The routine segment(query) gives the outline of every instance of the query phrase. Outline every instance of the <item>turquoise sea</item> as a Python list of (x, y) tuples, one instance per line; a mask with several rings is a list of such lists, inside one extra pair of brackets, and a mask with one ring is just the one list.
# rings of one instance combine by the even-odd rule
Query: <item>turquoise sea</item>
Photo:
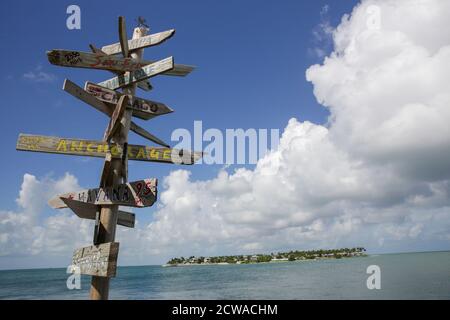
[[(450, 252), (429, 252), (427, 253), (414, 253), (371, 255), (366, 257), (331, 260), (324, 260), (243, 265), (225, 265), (172, 267), (150, 266), (120, 267), (116, 278), (111, 280), (110, 299), (450, 299)], [(0, 299), (86, 299), (89, 294), (90, 276), (82, 276), (81, 290), (68, 290), (66, 286), (67, 275), (64, 269), (33, 269), (31, 270), (14, 270), (0, 271)], [(381, 272), (381, 289), (369, 290), (365, 284), (369, 275), (365, 272), (369, 265), (379, 265)]]

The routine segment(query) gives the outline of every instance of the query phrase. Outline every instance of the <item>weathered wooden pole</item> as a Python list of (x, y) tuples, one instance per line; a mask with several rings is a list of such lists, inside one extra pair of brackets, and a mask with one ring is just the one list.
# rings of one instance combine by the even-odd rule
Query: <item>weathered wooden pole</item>
[[(130, 228), (135, 228), (135, 214), (118, 210), (120, 205), (140, 208), (152, 206), (157, 199), (157, 179), (151, 177), (128, 183), (128, 160), (192, 165), (202, 157), (202, 153), (176, 149), (172, 149), (169, 145), (132, 121), (132, 116), (145, 120), (173, 112), (171, 108), (162, 103), (135, 97), (136, 86), (146, 91), (152, 88), (147, 79), (160, 74), (175, 76), (187, 76), (195, 67), (180, 64), (175, 65), (172, 56), (156, 61), (142, 61), (143, 48), (160, 44), (174, 35), (176, 30), (172, 29), (145, 36), (149, 29), (140, 21), (139, 27), (135, 28), (131, 41), (127, 38), (124, 17), (119, 17), (119, 43), (104, 46), (100, 49), (90, 44), (92, 53), (69, 50), (52, 50), (47, 52), (49, 62), (57, 66), (108, 70), (117, 76), (97, 84), (86, 82), (84, 90), (68, 79), (64, 80), (63, 90), (109, 117), (110, 121), (102, 140), (73, 139), (25, 134), (20, 134), (16, 146), (16, 150), (104, 158), (104, 164), (99, 187), (60, 194), (49, 200), (49, 205), (55, 209), (69, 208), (81, 219), (95, 219), (94, 245), (76, 249), (70, 266), (72, 271), (92, 276), (90, 298), (94, 300), (108, 300), (110, 278), (116, 275), (117, 262), (119, 243), (115, 242), (116, 224)], [(163, 147), (128, 144), (128, 134), (129, 130)]]
[[(120, 130), (113, 136), (112, 140), (123, 147), (124, 153), (123, 158), (112, 158), (109, 153), (105, 159), (104, 174), (104, 187), (114, 187), (122, 183), (127, 182), (128, 163), (127, 146), (132, 113), (132, 109), (126, 109), (121, 121)], [(118, 213), (118, 205), (101, 206), (98, 231), (96, 244), (106, 243), (115, 241), (115, 237)], [(109, 277), (92, 276), (90, 295), (90, 300), (107, 300), (109, 293)], [(143, 27), (135, 27), (132, 38), (135, 39), (145, 36), (147, 32), (147, 28)], [(135, 96), (136, 84), (132, 84), (123, 88), (123, 94)], [(139, 49), (130, 55), (133, 60), (139, 61), (142, 57), (143, 49)], [(127, 41), (126, 34), (121, 37), (121, 45), (127, 48), (122, 51), (128, 51), (127, 44), (123, 43), (122, 39), (125, 38), (125, 42)], [(123, 22), (119, 24), (119, 33), (123, 35), (125, 32)], [(127, 52), (123, 53), (127, 56)]]

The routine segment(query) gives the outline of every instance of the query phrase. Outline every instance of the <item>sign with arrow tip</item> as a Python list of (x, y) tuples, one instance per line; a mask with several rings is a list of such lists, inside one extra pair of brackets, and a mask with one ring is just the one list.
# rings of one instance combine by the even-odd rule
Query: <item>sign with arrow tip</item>
[[(161, 32), (154, 34), (149, 35), (136, 39), (128, 40), (128, 49), (131, 51), (145, 48), (151, 46), (159, 44), (173, 36), (176, 30), (172, 29), (170, 30)], [(104, 52), (109, 55), (121, 53), (121, 46), (120, 42), (116, 43), (110, 45), (104, 46), (100, 49)]]
[[(123, 151), (123, 147), (118, 144), (101, 141), (78, 139), (53, 137), (36, 135), (20, 134), (16, 146), (16, 150), (25, 151), (49, 153), (83, 156), (98, 157), (105, 158), (106, 154), (111, 154), (113, 159), (122, 158)], [(197, 161), (203, 156), (203, 152), (193, 152), (185, 150), (137, 145), (130, 144), (127, 148), (128, 159), (130, 160), (180, 164), (191, 165)]]
[(97, 69), (118, 72), (125, 72), (138, 70), (145, 66), (155, 62), (151, 60), (147, 63), (143, 61), (140, 62), (128, 57), (125, 58), (117, 56), (113, 56), (101, 55), (88, 52), (75, 51), (71, 50), (52, 50), (47, 52), (48, 59), (51, 64), (66, 67)]
[(118, 205), (134, 207), (148, 207), (153, 205), (156, 200), (157, 194), (157, 179), (146, 179), (118, 185), (113, 187), (87, 189), (76, 192), (72, 192), (56, 196), (49, 201), (49, 205), (53, 208), (58, 209), (69, 207), (68, 206), (63, 199), (67, 199), (95, 205)]
[(173, 57), (169, 57), (146, 66), (138, 70), (126, 73), (110, 79), (99, 83), (99, 85), (114, 90), (124, 87), (128, 85), (131, 85), (162, 73), (169, 70), (173, 69), (174, 65)]
[[(133, 109), (133, 116), (137, 117), (144, 120), (148, 120), (153, 118), (156, 116), (167, 114), (173, 112), (171, 108), (162, 103), (144, 99), (137, 97), (132, 97), (128, 101), (128, 106)], [(91, 82), (85, 82), (85, 91), (94, 96), (99, 100), (105, 103), (112, 104), (117, 104), (120, 98), (123, 94), (119, 92), (106, 88)]]
[[(66, 198), (61, 196), (60, 199), (65, 205), (64, 207), (60, 202), (57, 208), (54, 209), (59, 209), (70, 208), (79, 218), (86, 219), (94, 220), (96, 217), (96, 213), (100, 211), (100, 206), (95, 205), (90, 203), (82, 202), (75, 200), (71, 199), (67, 196)], [(135, 214), (126, 211), (118, 210), (118, 217), (117, 224), (126, 227), (130, 228), (134, 228), (135, 222)]]

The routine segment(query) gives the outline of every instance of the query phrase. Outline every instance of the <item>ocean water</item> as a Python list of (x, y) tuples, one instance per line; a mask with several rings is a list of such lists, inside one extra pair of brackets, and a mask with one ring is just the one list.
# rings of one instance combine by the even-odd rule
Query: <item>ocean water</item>
[[(450, 252), (430, 252), (428, 253), (415, 253), (372, 255), (367, 257), (345, 259), (239, 265), (190, 266), (178, 267), (145, 266), (129, 267), (119, 267), (117, 277), (111, 280), (110, 299), (450, 299)], [(87, 299), (89, 294), (90, 276), (82, 276), (81, 290), (68, 290), (66, 286), (67, 275), (64, 269), (35, 269), (33, 270), (16, 270), (0, 271), (0, 299)], [(368, 276), (366, 270), (369, 265), (378, 265), (381, 270), (381, 289), (368, 290), (366, 283)]]

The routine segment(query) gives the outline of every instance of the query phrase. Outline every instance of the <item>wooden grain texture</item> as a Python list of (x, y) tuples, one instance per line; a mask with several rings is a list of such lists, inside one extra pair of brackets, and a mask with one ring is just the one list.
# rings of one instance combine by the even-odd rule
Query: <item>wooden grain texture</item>
[[(118, 218), (118, 205), (111, 206), (102, 206), (100, 214), (98, 217), (98, 232), (95, 238), (95, 243), (100, 243), (113, 242), (115, 239), (116, 225)], [(127, 181), (128, 173), (128, 165), (127, 152), (123, 152), (121, 159), (112, 159), (110, 173), (107, 179), (108, 183), (105, 187), (114, 186)], [(109, 278), (105, 278), (93, 276), (91, 282), (90, 298), (94, 300), (101, 300), (108, 299), (109, 285)], [(128, 140), (128, 133), (132, 115), (132, 111), (127, 109), (121, 122), (122, 124), (120, 132), (114, 137), (114, 141), (120, 145), (126, 148)], [(133, 39), (137, 39), (146, 35), (146, 28), (135, 28), (133, 34)], [(134, 96), (137, 84), (134, 84), (123, 88), (123, 93)], [(138, 50), (131, 54), (131, 58), (141, 60), (143, 50)]]
[(129, 57), (129, 51), (127, 34), (126, 32), (125, 19), (123, 16), (119, 16), (119, 40), (122, 54), (125, 58)]
[(110, 180), (109, 182), (111, 176), (110, 172), (112, 169), (112, 156), (109, 152), (108, 154), (106, 154), (101, 174), (100, 179), (99, 187), (104, 187), (108, 185), (111, 185)]
[[(56, 209), (70, 208), (77, 216), (83, 219), (87, 219), (94, 220), (96, 217), (96, 212), (100, 211), (100, 207), (94, 204), (82, 202), (67, 198), (61, 197), (60, 200), (64, 203), (63, 207), (58, 200), (58, 205)], [(135, 214), (129, 212), (118, 210), (118, 219), (117, 224), (123, 226), (130, 228), (134, 228), (135, 222)], [(52, 204), (56, 202), (52, 199), (51, 199)]]
[(155, 143), (167, 148), (170, 148), (170, 146), (166, 143), (141, 127), (133, 122), (131, 122), (130, 125), (130, 130), (139, 135)]
[[(84, 90), (73, 82), (65, 78), (63, 89), (70, 94), (93, 107), (99, 111), (111, 117), (114, 111), (114, 105), (116, 105), (123, 94), (114, 91), (89, 82), (86, 85), (88, 90)], [(145, 120), (151, 119), (157, 116), (173, 112), (173, 110), (164, 104), (139, 98), (134, 98), (131, 100), (127, 100), (126, 106), (132, 109), (133, 116)]]
[[(152, 90), (153, 87), (152, 86), (148, 80), (144, 80), (146, 81), (141, 81), (137, 83), (137, 87), (145, 91), (149, 91)], [(89, 44), (89, 48), (90, 47), (92, 52), (98, 55), (103, 56), (107, 56), (106, 52), (105, 54), (101, 49), (96, 48), (93, 44)], [(114, 71), (109, 70), (109, 71), (118, 75), (120, 74), (120, 72)], [(153, 63), (154, 61), (147, 63), (142, 63), (141, 61), (141, 64), (145, 65)], [(135, 61), (134, 59), (131, 61)]]
[(78, 267), (81, 274), (103, 277), (115, 277), (116, 273), (118, 253), (119, 249), (119, 243), (115, 242), (108, 242), (110, 243), (105, 243), (82, 248), (75, 250), (73, 255), (71, 269), (69, 272), (76, 272)]
[(125, 109), (128, 103), (128, 96), (124, 95), (122, 96), (121, 96), (111, 117), (111, 119), (109, 123), (107, 131), (105, 134), (104, 141), (110, 141), (113, 136), (118, 130), (121, 124), (120, 122), (125, 111)]
[(99, 85), (110, 89), (115, 90), (130, 85), (134, 84), (167, 71), (173, 69), (174, 64), (173, 57), (169, 57), (143, 67), (141, 69), (126, 73), (104, 81), (99, 83)]
[(67, 92), (78, 99), (84, 102), (93, 107), (99, 111), (109, 116), (113, 114), (114, 110), (111, 106), (104, 103), (91, 94), (87, 92), (77, 85), (71, 81), (66, 78), (63, 85), (63, 90)]
[[(129, 97), (128, 105), (133, 111), (133, 116), (137, 117), (144, 120), (148, 120), (161, 115), (167, 114), (173, 112), (173, 109), (162, 103), (144, 99), (137, 97)], [(120, 98), (123, 94), (119, 92), (106, 88), (91, 82), (86, 82), (84, 87), (86, 92), (91, 94), (101, 101), (108, 104), (117, 104)]]
[(133, 207), (148, 207), (153, 205), (157, 197), (157, 179), (153, 178), (149, 179), (145, 179), (109, 187), (88, 189), (75, 192), (71, 192), (59, 195), (49, 200), (48, 204), (55, 209), (67, 208), (68, 204), (62, 199), (67, 199), (95, 205), (119, 205)]
[(147, 65), (156, 62), (154, 61), (148, 61), (148, 63), (136, 61), (131, 58), (126, 58), (118, 56), (111, 56), (103, 55), (87, 52), (55, 49), (47, 52), (47, 56), (50, 63), (54, 65), (66, 67), (106, 70), (116, 72), (122, 72), (138, 70)]
[[(186, 76), (192, 72), (195, 68), (195, 66), (188, 65), (182, 64), (174, 64), (174, 65), (173, 69), (161, 73), (161, 75), (172, 76), (179, 76), (183, 77)], [(141, 60), (141, 64), (147, 65), (156, 62), (155, 60)]]
[[(174, 35), (176, 29), (170, 29), (170, 30), (148, 35), (140, 38), (128, 40), (128, 47), (130, 51), (141, 49), (151, 46), (157, 45), (168, 39)], [(121, 47), (120, 43), (116, 43), (104, 46), (100, 49), (104, 52), (109, 55), (121, 53)]]
[[(120, 145), (113, 143), (108, 143), (101, 141), (78, 139), (54, 137), (37, 135), (20, 134), (16, 146), (16, 150), (25, 151), (49, 153), (82, 156), (100, 157), (103, 158), (109, 153), (111, 153), (112, 158), (121, 158), (123, 150)], [(202, 157), (202, 152), (193, 152), (185, 150), (157, 147), (151, 147), (147, 146), (130, 144), (128, 147), (128, 160), (145, 161), (167, 163), (184, 164), (189, 165), (193, 164)]]

